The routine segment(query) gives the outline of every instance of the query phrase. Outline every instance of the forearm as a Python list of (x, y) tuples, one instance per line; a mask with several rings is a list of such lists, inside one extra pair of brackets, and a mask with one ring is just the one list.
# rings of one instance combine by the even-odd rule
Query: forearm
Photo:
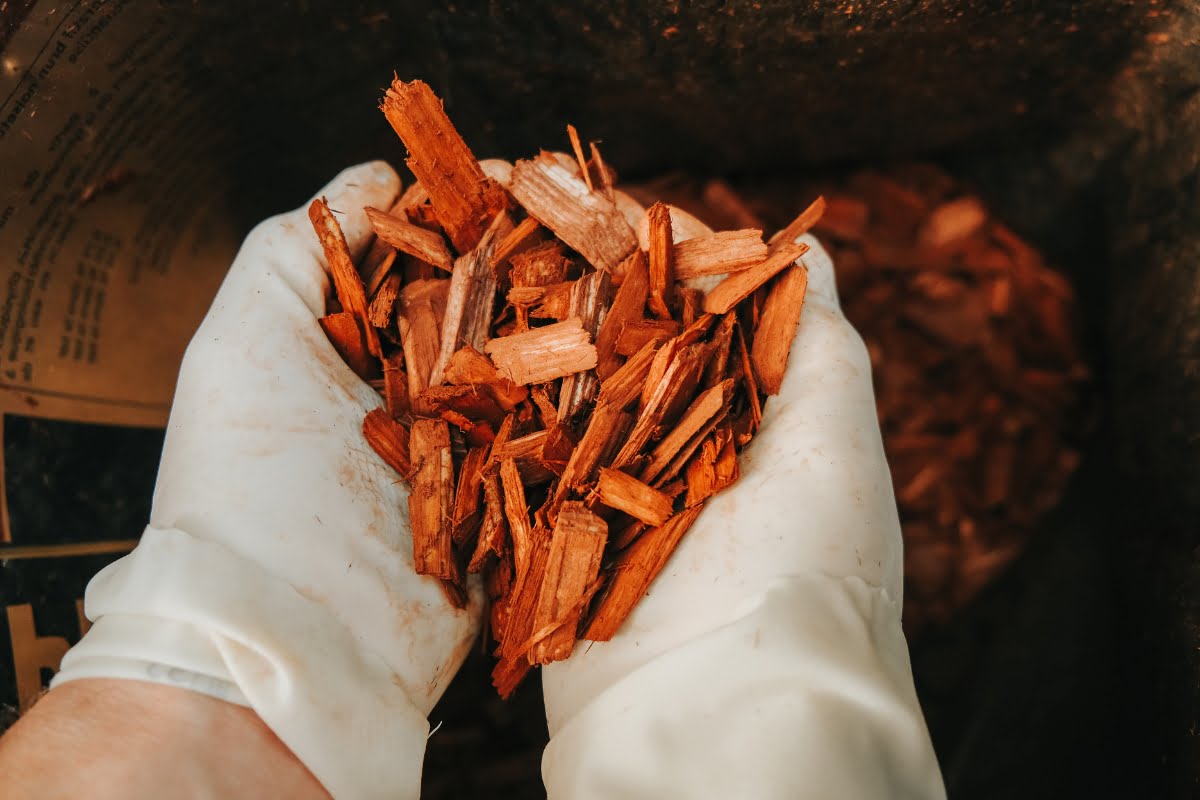
[(87, 797), (99, 800), (121, 798), (125, 800), (212, 797), (249, 797), (329, 798), (322, 786), (250, 709), (175, 687), (127, 680), (87, 679), (64, 684), (45, 696), (0, 741), (0, 775), (4, 775), (5, 796), (15, 800)]

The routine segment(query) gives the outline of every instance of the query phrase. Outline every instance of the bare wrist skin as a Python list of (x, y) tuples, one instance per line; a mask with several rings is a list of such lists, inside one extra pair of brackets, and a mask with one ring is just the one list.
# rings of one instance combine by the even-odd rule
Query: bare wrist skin
[(330, 797), (324, 788), (252, 710), (180, 688), (123, 679), (82, 679), (61, 685), (45, 696), (0, 740), (0, 774), (4, 775), (5, 796), (15, 800), (89, 797), (98, 800), (116, 799), (233, 798), (287, 797), (302, 800)]

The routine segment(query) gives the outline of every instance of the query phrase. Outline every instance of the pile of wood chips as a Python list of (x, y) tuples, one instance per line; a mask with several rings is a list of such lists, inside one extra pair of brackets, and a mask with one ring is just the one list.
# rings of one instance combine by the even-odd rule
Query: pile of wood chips
[(441, 102), (424, 83), (394, 81), (382, 109), (409, 152), (408, 164), (417, 180), (390, 209), (366, 209), (377, 238), (359, 265), (354, 263), (338, 224), (323, 198), (313, 202), (309, 213), (327, 257), (339, 305), (320, 322), (347, 364), (382, 391), (387, 407), (368, 413), (362, 427), (367, 442), (407, 481), (416, 571), (439, 578), (453, 604), (465, 605), (465, 573), (483, 573), (496, 656), (493, 684), (507, 697), (533, 666), (567, 658), (579, 638), (603, 641), (614, 635), (709, 499), (738, 478), (737, 453), (756, 433), (766, 396), (778, 393), (803, 304), (808, 274), (797, 260), (808, 248), (794, 241), (822, 216), (820, 199), (766, 243), (760, 227), (710, 234), (689, 217), (658, 202), (647, 210), (618, 190), (594, 143), (587, 156), (574, 129), (568, 129), (575, 157), (548, 152), (514, 165), (492, 162), (486, 174), (445, 114)]
[(827, 200), (826, 212), (813, 229), (833, 256), (844, 312), (864, 338), (871, 356), (879, 415), (901, 515), (906, 547), (905, 625), (910, 632), (930, 622), (944, 622), (1000, 573), (1023, 549), (1040, 519), (1056, 505), (1079, 460), (1079, 449), (1090, 428), (1094, 409), (1089, 402), (1089, 373), (1081, 354), (1074, 317), (1075, 295), (1067, 279), (1045, 264), (1039, 253), (991, 215), (981, 200), (940, 168), (927, 164), (907, 164), (831, 177), (804, 187), (755, 185), (738, 192), (721, 180), (698, 181), (675, 175), (629, 191), (636, 196), (663, 198), (711, 224), (763, 227), (779, 220), (779, 209), (821, 193)]

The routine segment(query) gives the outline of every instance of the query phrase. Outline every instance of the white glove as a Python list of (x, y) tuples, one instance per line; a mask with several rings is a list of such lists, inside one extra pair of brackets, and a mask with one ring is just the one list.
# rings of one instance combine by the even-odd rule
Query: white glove
[[(150, 523), (136, 551), (97, 574), (87, 589), (86, 609), (95, 626), (65, 658), (55, 685), (83, 677), (120, 677), (179, 685), (252, 707), (335, 798), (417, 797), (430, 710), (461, 663), (478, 626), (481, 594), (475, 586), (467, 612), (451, 608), (436, 581), (413, 573), (406, 488), (362, 440), (361, 420), (381, 399), (345, 366), (318, 325), (330, 289), (322, 252), (303, 208), (262, 223), (249, 235), (183, 361), (158, 479)], [(401, 185), (387, 164), (369, 163), (345, 171), (322, 191), (338, 215), (352, 251), (360, 254), (371, 237), (363, 206), (389, 207)]]
[(861, 340), (840, 312), (831, 261), (815, 239), (807, 235), (808, 294), (781, 394), (767, 401), (761, 429), (740, 457), (741, 478), (733, 487), (712, 499), (615, 638), (607, 643), (581, 642), (570, 659), (543, 668), (543, 685), (551, 740), (543, 757), (542, 772), (550, 798), (905, 798), (944, 798), (944, 787), (913, 686), (906, 643), (901, 628), (902, 540), (873, 398), (869, 360)]

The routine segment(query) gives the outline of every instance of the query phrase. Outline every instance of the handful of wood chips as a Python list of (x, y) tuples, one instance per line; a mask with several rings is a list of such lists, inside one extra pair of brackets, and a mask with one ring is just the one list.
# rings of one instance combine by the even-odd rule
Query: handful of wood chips
[(410, 487), (409, 504), (416, 571), (439, 578), (451, 603), (466, 605), (465, 574), (483, 573), (496, 656), (493, 684), (507, 697), (535, 665), (566, 659), (579, 638), (604, 641), (615, 634), (709, 499), (738, 478), (737, 454), (757, 431), (766, 397), (779, 391), (805, 296), (807, 272), (797, 260), (808, 248), (794, 241), (814, 225), (825, 208), (820, 199), (767, 242), (756, 228), (710, 234), (687, 215), (658, 202), (647, 210), (614, 188), (614, 176), (593, 143), (586, 155), (575, 129), (568, 128), (575, 157), (551, 152), (485, 173), (426, 83), (394, 81), (382, 102), (383, 111), (409, 151), (408, 165), (417, 179), (390, 209), (366, 209), (377, 238), (356, 266), (337, 221), (322, 198), (308, 210), (326, 255), (339, 306), (320, 320), (327, 336), (352, 370), (381, 390), (387, 405), (363, 419), (364, 438)]

